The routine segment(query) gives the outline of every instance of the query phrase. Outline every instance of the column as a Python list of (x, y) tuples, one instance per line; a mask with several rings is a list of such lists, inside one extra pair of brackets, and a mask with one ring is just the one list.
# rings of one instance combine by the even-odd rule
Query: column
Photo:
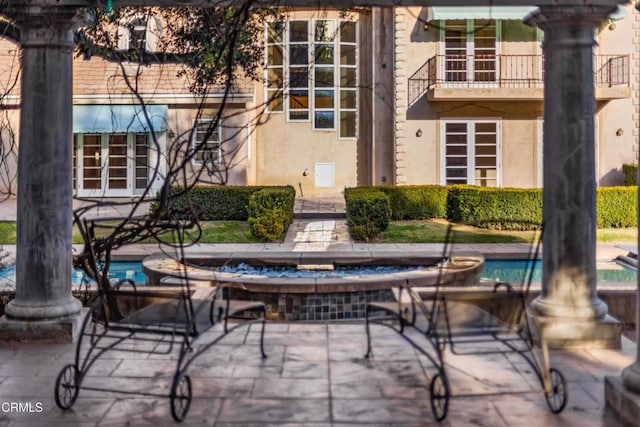
[(542, 292), (532, 305), (544, 325), (550, 345), (556, 347), (590, 345), (603, 346), (619, 346), (619, 333), (616, 341), (614, 328), (598, 328), (599, 324), (613, 325), (607, 315), (608, 307), (597, 297), (596, 256), (596, 199), (594, 125), (595, 101), (593, 63), (594, 30), (612, 10), (612, 6), (541, 6), (539, 11), (528, 20), (529, 24), (536, 25), (544, 30), (545, 77), (544, 104), (544, 161), (543, 217), (544, 223)]
[(73, 31), (77, 8), (58, 6), (29, 6), (15, 9), (14, 16), (21, 31), (22, 61), (22, 89), (18, 162), (16, 285), (16, 298), (6, 306), (5, 312), (9, 320), (52, 320), (79, 314), (82, 304), (71, 295), (72, 193), (72, 67)]

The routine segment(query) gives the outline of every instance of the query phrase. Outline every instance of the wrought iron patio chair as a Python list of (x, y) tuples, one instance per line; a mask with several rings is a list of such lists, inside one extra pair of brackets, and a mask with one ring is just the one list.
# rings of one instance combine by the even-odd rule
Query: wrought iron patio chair
[[(108, 276), (113, 250), (124, 244), (155, 239), (182, 249), (192, 224), (177, 221), (161, 220), (147, 216), (141, 218), (87, 219), (76, 214), (75, 223), (83, 236), (84, 250), (74, 257), (74, 265), (82, 269), (96, 284), (96, 298), (82, 324), (75, 351), (75, 360), (60, 371), (55, 384), (55, 400), (58, 407), (65, 410), (72, 407), (82, 389), (168, 398), (172, 417), (177, 421), (183, 421), (190, 407), (192, 395), (191, 381), (187, 371), (196, 358), (208, 350), (236, 328), (255, 322), (261, 322), (260, 350), (262, 357), (266, 357), (264, 349), (265, 306), (263, 302), (230, 300), (226, 285), (213, 286), (209, 283), (193, 282), (179, 271), (163, 285), (173, 285), (170, 289), (136, 285), (131, 279), (115, 281)], [(108, 351), (117, 351), (168, 355), (177, 351), (177, 360), (168, 394), (137, 391), (84, 384), (88, 372)], [(202, 335), (220, 323), (219, 333)], [(166, 239), (172, 233), (178, 243)], [(240, 320), (230, 323), (231, 318)]]
[[(445, 278), (450, 267), (457, 230), (453, 225), (447, 227), (436, 286), (410, 283), (394, 290), (397, 302), (388, 303), (370, 302), (366, 309), (367, 358), (372, 356), (370, 323), (382, 324), (393, 329), (422, 354), (426, 356), (436, 371), (430, 382), (430, 403), (433, 415), (439, 421), (446, 419), (450, 398), (455, 397), (472, 397), (478, 394), (452, 394), (448, 372), (451, 368), (446, 361), (447, 350), (456, 355), (517, 354), (523, 358), (538, 378), (548, 406), (553, 413), (561, 413), (567, 402), (568, 394), (564, 377), (559, 370), (550, 367), (548, 347), (535, 313), (528, 307), (528, 296), (532, 281), (536, 261), (539, 256), (542, 228), (524, 220), (513, 223), (534, 229), (525, 266), (520, 283), (483, 280), (475, 286), (457, 286), (445, 283)], [(375, 317), (370, 314), (384, 312), (387, 316)], [(418, 332), (419, 338), (409, 331)], [(513, 395), (513, 389), (505, 392)]]

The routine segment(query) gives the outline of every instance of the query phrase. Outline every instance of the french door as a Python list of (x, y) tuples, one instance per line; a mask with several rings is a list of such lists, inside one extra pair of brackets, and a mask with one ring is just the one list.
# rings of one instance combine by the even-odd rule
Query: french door
[(75, 134), (74, 141), (76, 146), (74, 164), (74, 180), (78, 196), (89, 197), (124, 197), (133, 195), (137, 190), (144, 189), (148, 183), (148, 175), (149, 153), (146, 135), (142, 134)]
[(444, 22), (441, 34), (444, 60), (440, 62), (442, 66), (441, 72), (446, 85), (457, 86), (461, 85), (465, 87), (474, 86), (491, 86), (498, 82), (499, 57), (498, 52), (500, 29), (500, 21), (472, 20), (453, 20)]

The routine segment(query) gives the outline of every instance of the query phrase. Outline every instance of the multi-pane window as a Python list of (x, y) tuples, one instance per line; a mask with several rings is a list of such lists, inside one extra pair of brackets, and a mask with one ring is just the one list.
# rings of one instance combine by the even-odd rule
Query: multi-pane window
[(335, 85), (336, 63), (335, 53), (336, 29), (334, 20), (316, 20), (314, 23), (314, 62), (313, 66), (314, 72), (314, 120), (313, 125), (315, 129), (328, 129), (330, 130), (335, 128)]
[[(323, 19), (321, 20), (292, 20), (285, 23), (274, 23), (267, 28), (266, 83), (267, 109), (273, 112), (285, 112), (289, 121), (311, 121), (314, 130), (339, 130), (339, 136), (343, 138), (355, 138), (357, 134), (357, 99), (358, 95), (357, 50), (357, 22)], [(285, 97), (283, 102), (282, 92)]]
[(341, 23), (340, 34), (340, 127), (339, 131), (340, 137), (356, 137), (357, 135), (357, 73), (357, 26), (355, 22), (347, 21)]
[(207, 163), (211, 165), (216, 165), (221, 163), (222, 157), (220, 126), (213, 120), (197, 120), (194, 125), (192, 144), (195, 153), (194, 162), (200, 164)]
[(309, 30), (307, 21), (289, 21), (288, 41), (289, 39), (288, 49), (289, 103), (288, 113), (290, 121), (299, 120), (305, 121), (309, 119)]
[(148, 134), (136, 134), (134, 142), (135, 162), (135, 189), (143, 189), (147, 188), (149, 181), (149, 153)]
[(277, 22), (267, 26), (267, 33), (266, 76), (266, 84), (267, 106), (270, 111), (283, 111), (284, 105), (283, 101), (284, 91), (284, 35), (285, 27), (284, 22)]
[(154, 157), (153, 150), (149, 145), (150, 134), (146, 133), (102, 133), (98, 134), (82, 133), (73, 133), (73, 186), (79, 196), (112, 196), (117, 197), (138, 194), (150, 185), (149, 174)]
[(140, 18), (135, 20), (131, 22), (131, 28), (129, 42), (129, 50), (146, 50), (146, 43), (147, 23), (145, 19)]
[(497, 68), (497, 51), (500, 21), (484, 20), (452, 20), (443, 22), (442, 37), (444, 48), (444, 79), (448, 82), (495, 82), (497, 78), (496, 72)]
[(454, 120), (443, 121), (442, 134), (443, 146), (442, 180), (444, 185), (457, 184), (467, 184), (491, 187), (501, 186), (500, 167), (500, 122), (496, 120), (478, 120), (474, 121)]

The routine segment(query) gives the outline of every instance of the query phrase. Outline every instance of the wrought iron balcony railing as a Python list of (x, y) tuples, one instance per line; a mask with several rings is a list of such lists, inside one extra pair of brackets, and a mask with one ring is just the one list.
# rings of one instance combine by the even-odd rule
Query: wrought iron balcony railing
[[(427, 91), (436, 88), (465, 89), (470, 88), (495, 89), (504, 88), (544, 88), (544, 55), (436, 55), (428, 60), (409, 78), (409, 104), (411, 105)], [(629, 86), (629, 55), (594, 55), (594, 82), (597, 87), (604, 87)]]

